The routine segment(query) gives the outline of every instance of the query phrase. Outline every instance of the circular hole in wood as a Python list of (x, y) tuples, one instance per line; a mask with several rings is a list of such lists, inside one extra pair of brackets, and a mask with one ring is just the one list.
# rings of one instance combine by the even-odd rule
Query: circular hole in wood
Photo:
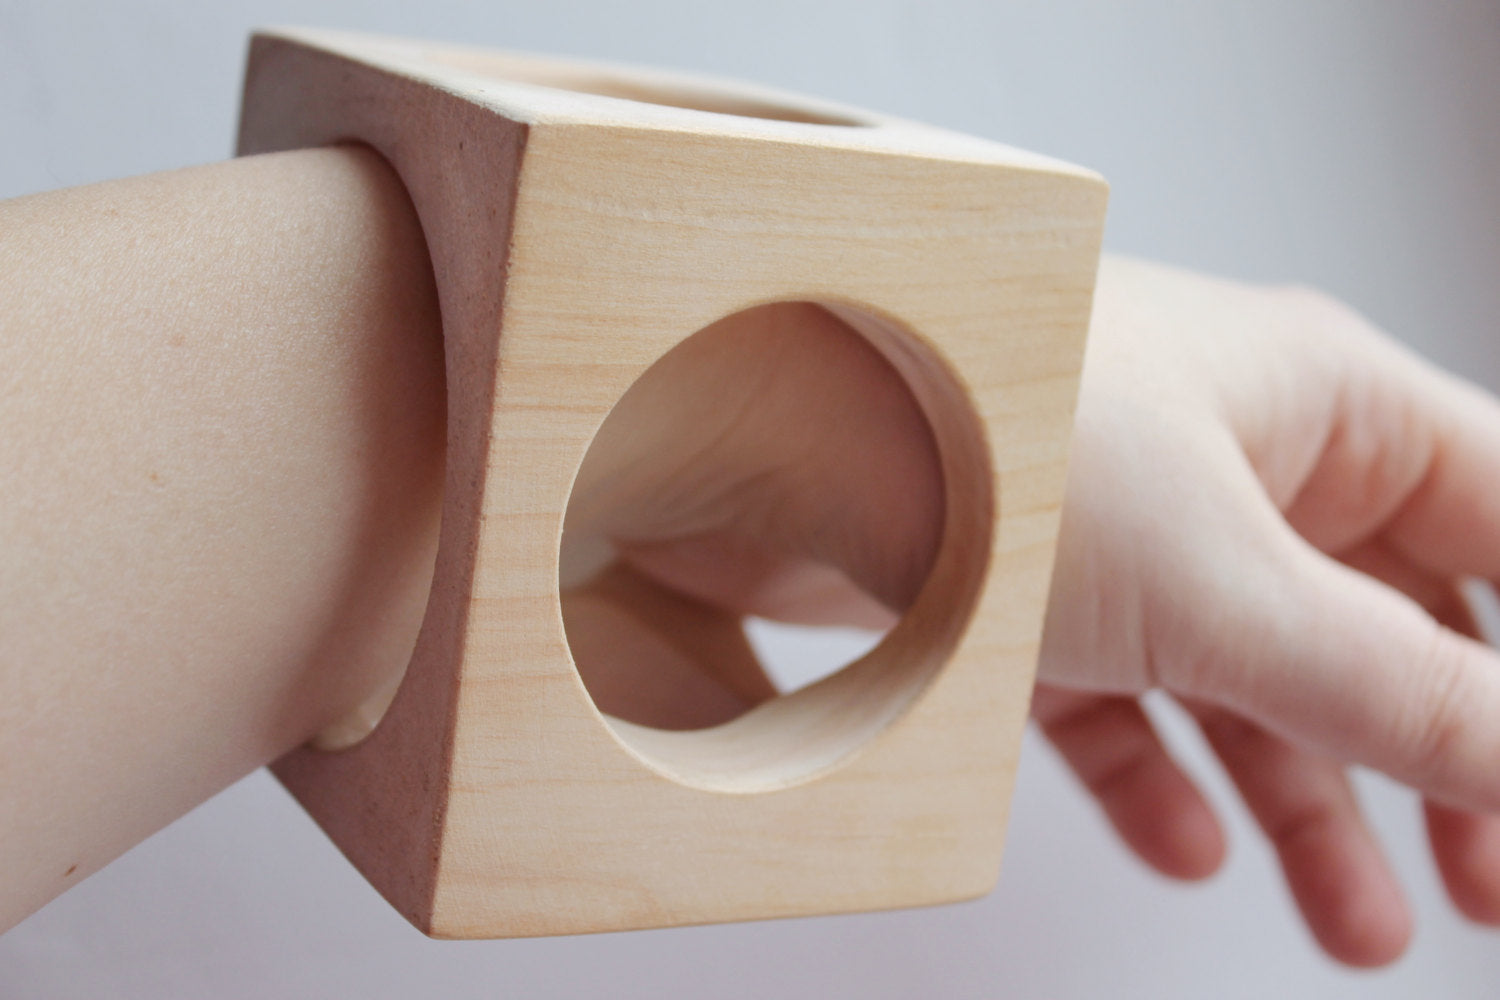
[(870, 310), (835, 303), (779, 302), (740, 311), (703, 328), (663, 356), (630, 386), (601, 425), (579, 470), (567, 512), (560, 556), (563, 617), (572, 658), (595, 704), (617, 736), (648, 764), (687, 784), (740, 791), (781, 787), (829, 767), (866, 743), (908, 706), (939, 670), (961, 638), (987, 567), (994, 501), (983, 430), (956, 379), (921, 339)]
[(848, 127), (867, 127), (874, 123), (810, 103), (802, 105), (707, 80), (650, 71), (633, 71), (522, 56), (456, 50), (434, 55), (435, 60), (461, 70), (495, 78), (618, 99), (712, 113), (799, 123)]

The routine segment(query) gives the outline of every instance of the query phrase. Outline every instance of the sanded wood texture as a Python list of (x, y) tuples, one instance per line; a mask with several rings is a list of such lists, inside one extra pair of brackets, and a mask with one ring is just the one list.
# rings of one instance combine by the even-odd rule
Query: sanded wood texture
[[(433, 593), (408, 673), (383, 722), (349, 750), (299, 749), (274, 771), (372, 883), (419, 928), (438, 937), (483, 937), (569, 933), (939, 903), (983, 894), (993, 885), (1034, 671), (1062, 499), (1067, 450), (1107, 193), (1096, 175), (1028, 153), (864, 112), (711, 81), (442, 46), (299, 30), (260, 34), (252, 44), (239, 142), (243, 154), (354, 140), (379, 150), (406, 183), (430, 248), (445, 332), (449, 416), (444, 514)], [(902, 373), (932, 426), (947, 496), (942, 540), (933, 571), (912, 607), (875, 651), (836, 675), (712, 729), (667, 732), (606, 717), (595, 708), (571, 659), (559, 605), (559, 549), (570, 490), (592, 438), (616, 401), (650, 364), (697, 330), (741, 309), (779, 300), (819, 302), (867, 337)]]

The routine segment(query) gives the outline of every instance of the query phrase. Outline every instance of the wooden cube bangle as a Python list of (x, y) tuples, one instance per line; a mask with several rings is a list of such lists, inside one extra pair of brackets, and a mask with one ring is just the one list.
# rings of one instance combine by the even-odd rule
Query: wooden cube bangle
[[(663, 74), (397, 40), (298, 30), (258, 34), (251, 46), (240, 133), (243, 154), (357, 140), (380, 152), (404, 181), (428, 240), (442, 313), (449, 411), (443, 521), (432, 594), (408, 672), (387, 714), (369, 736), (346, 750), (300, 749), (277, 763), (274, 772), (375, 887), (423, 932), (448, 938), (541, 935), (873, 909), (969, 899), (993, 886), (1035, 666), (1063, 495), (1067, 451), (1107, 197), (1097, 175), (1037, 155), (891, 118), (754, 88)], [(871, 653), (835, 676), (706, 731), (662, 732), (600, 714), (572, 662), (559, 608), (558, 551), (572, 481), (592, 438), (618, 398), (657, 359), (700, 328), (747, 307), (786, 300), (821, 303), (870, 340), (904, 376), (934, 430), (946, 493), (943, 537), (931, 576), (902, 621)]]

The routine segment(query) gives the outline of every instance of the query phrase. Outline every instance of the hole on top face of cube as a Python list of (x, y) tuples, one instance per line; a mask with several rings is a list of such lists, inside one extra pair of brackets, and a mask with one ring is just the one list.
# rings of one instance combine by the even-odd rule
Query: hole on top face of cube
[(700, 330), (659, 359), (627, 390), (601, 425), (579, 470), (567, 511), (560, 558), (563, 619), (572, 657), (591, 699), (619, 738), (651, 764), (687, 783), (741, 790), (777, 787), (845, 757), (899, 715), (942, 666), (962, 633), (987, 565), (993, 504), (982, 432), (966, 399), (937, 357), (899, 325), (863, 309), (781, 301), (737, 312)]
[(523, 56), (452, 50), (434, 54), (436, 60), (454, 68), (496, 78), (599, 96), (726, 115), (818, 125), (866, 127), (874, 123), (848, 115), (812, 106), (801, 106), (750, 92), (737, 91), (733, 85), (694, 79), (670, 79), (664, 74), (632, 74), (622, 70), (571, 64)]

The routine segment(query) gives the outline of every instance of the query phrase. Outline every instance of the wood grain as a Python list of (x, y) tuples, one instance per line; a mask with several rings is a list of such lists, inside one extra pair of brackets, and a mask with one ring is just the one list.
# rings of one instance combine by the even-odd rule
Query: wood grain
[[(486, 937), (569, 933), (940, 903), (980, 895), (994, 885), (1046, 600), (1107, 189), (1094, 174), (1028, 153), (853, 109), (713, 81), (390, 40), (301, 31), (259, 35), (252, 44), (239, 147), (246, 153), (356, 140), (379, 150), (407, 185), (432, 253), (444, 324), (449, 407), (445, 509), (433, 592), (407, 677), (372, 735), (346, 751), (300, 750), (275, 765), (279, 777), (373, 884), (419, 928), (438, 937)], [(903, 374), (934, 429), (947, 495), (943, 541), (927, 584), (891, 635), (866, 657), (833, 677), (710, 729), (667, 732), (612, 719), (596, 710), (571, 660), (559, 607), (559, 540), (574, 475), (608, 411), (645, 368), (695, 331), (735, 311), (778, 300), (820, 302), (866, 336)]]

